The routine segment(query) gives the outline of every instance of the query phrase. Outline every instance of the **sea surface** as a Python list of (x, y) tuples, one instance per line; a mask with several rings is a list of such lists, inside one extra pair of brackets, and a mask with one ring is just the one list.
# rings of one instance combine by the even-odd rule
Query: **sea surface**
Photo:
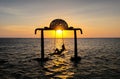
[[(48, 61), (44, 62), (34, 60), (41, 57), (40, 55), (41, 51), (41, 44), (40, 39), (36, 38), (25, 39), (23, 38), (0, 38), (0, 79), (120, 79), (120, 38), (85, 38), (77, 39), (77, 45), (78, 57), (79, 55), (81, 57), (81, 61), (77, 62), (78, 63), (70, 61), (70, 58), (74, 56), (74, 39), (45, 39), (45, 57), (48, 57), (49, 59)], [(63, 43), (64, 43), (66, 50), (59, 55), (49, 55), (53, 53), (57, 47), (60, 50)]]

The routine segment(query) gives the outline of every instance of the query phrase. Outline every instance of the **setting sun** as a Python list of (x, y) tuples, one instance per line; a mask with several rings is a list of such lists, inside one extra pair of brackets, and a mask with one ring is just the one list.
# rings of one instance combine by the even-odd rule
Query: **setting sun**
[(62, 34), (62, 30), (57, 30), (56, 33), (58, 34)]
[(58, 38), (62, 38), (62, 35), (63, 31), (61, 30), (56, 30), (56, 37)]

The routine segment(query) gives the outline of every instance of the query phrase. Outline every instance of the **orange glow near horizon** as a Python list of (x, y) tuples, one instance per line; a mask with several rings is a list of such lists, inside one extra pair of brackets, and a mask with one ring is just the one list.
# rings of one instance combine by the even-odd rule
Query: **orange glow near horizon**
[[(0, 37), (2, 38), (6, 37), (11, 38), (32, 38), (37, 37), (35, 38), (40, 38), (41, 33), (39, 30), (35, 36), (34, 34), (34, 30), (39, 27), (37, 26), (21, 25), (8, 25), (10, 26), (0, 27), (1, 32), (0, 30)], [(77, 37), (80, 38), (93, 38), (91, 37), (96, 38), (102, 37), (102, 38), (106, 37), (110, 38), (108, 37), (119, 37), (120, 32), (119, 29), (120, 27), (116, 28), (112, 28), (112, 25), (110, 26), (103, 27), (103, 25), (98, 25), (100, 26), (94, 25), (89, 26), (91, 25), (84, 25), (80, 27), (83, 31), (83, 35), (82, 33), (81, 35), (79, 31), (77, 31)], [(54, 31), (52, 30), (50, 31), (45, 31), (45, 33), (44, 37), (47, 38), (63, 38), (61, 37), (66, 38), (74, 38), (74, 33), (73, 31), (63, 30), (62, 31), (58, 30), (58, 32), (56, 29), (56, 37), (55, 34), (55, 29)], [(70, 23), (73, 27), (77, 27), (77, 25), (73, 24), (71, 24), (71, 22), (68, 21), (68, 23), (69, 25)], [(84, 24), (86, 24), (85, 22)], [(45, 25), (47, 25), (46, 23)], [(109, 31), (108, 29), (109, 27)]]

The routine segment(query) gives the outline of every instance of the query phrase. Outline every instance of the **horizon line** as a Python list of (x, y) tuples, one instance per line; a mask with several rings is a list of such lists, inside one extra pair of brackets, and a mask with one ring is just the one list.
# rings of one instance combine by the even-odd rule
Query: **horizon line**
[[(12, 39), (17, 38), (19, 39), (20, 38), (26, 39), (28, 39), (32, 38), (30, 39), (41, 38), (39, 37), (0, 37), (0, 39), (4, 38), (8, 39), (6, 38), (14, 38)], [(81, 39), (86, 38), (120, 38), (120, 37), (78, 37), (78, 39), (83, 38)], [(47, 37), (49, 38), (44, 38), (47, 39), (63, 39), (61, 38), (51, 38)], [(62, 38), (65, 39), (75, 39), (72, 37), (73, 38), (69, 37), (71, 38)]]

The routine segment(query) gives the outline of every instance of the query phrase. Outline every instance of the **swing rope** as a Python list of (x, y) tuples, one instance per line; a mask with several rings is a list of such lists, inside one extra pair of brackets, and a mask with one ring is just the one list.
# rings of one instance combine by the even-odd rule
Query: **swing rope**
[(62, 43), (64, 44), (63, 32), (64, 32), (62, 29)]
[(54, 42), (54, 51), (56, 47), (56, 31), (55, 29), (55, 33)]

